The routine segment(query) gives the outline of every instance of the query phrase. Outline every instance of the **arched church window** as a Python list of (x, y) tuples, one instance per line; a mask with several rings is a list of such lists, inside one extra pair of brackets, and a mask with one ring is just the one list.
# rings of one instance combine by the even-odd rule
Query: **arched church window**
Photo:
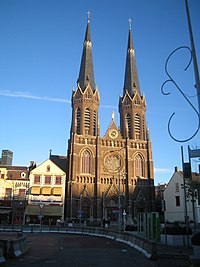
[(85, 134), (89, 134), (90, 126), (90, 109), (88, 108), (85, 109), (84, 124)]
[(97, 132), (97, 117), (96, 110), (94, 110), (93, 117), (93, 135), (96, 136)]
[(135, 158), (135, 176), (144, 177), (144, 166), (143, 157), (142, 159), (141, 155), (137, 154)]
[(141, 131), (140, 133), (141, 129), (140, 120), (140, 115), (139, 114), (135, 114), (135, 118), (134, 122), (135, 128), (135, 139), (140, 139), (140, 137)]
[(76, 111), (76, 118), (75, 116), (76, 124), (76, 129), (75, 130), (77, 134), (82, 134), (80, 133), (80, 129), (81, 115), (81, 111), (79, 107), (78, 107)]
[(126, 127), (128, 127), (128, 137), (131, 138), (131, 117), (129, 113), (127, 113), (125, 117)]
[(91, 171), (91, 155), (89, 151), (88, 150), (84, 150), (82, 154), (81, 160), (82, 164), (82, 173), (90, 173)]
[(92, 97), (90, 90), (88, 90), (86, 94), (86, 98), (89, 99), (93, 98)]
[(136, 97), (135, 102), (134, 100), (135, 105), (140, 105), (140, 101), (138, 97)]

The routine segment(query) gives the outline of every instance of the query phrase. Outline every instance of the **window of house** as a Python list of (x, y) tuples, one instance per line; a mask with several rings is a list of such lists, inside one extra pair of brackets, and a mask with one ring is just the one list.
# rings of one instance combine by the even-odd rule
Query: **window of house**
[(180, 206), (180, 196), (175, 196), (176, 206)]
[(26, 189), (19, 189), (19, 199), (24, 199), (26, 195)]
[(61, 176), (56, 176), (55, 184), (60, 185), (61, 183)]
[(11, 199), (12, 195), (12, 188), (6, 188), (5, 193), (5, 198), (10, 199)]
[(3, 173), (2, 172), (1, 177), (3, 180), (5, 175)]
[(45, 184), (51, 184), (51, 176), (45, 176)]
[(40, 176), (36, 175), (38, 176), (34, 176), (34, 184), (40, 184)]
[(179, 183), (175, 183), (175, 192), (179, 192)]
[(47, 167), (46, 172), (50, 172), (50, 165), (47, 165)]

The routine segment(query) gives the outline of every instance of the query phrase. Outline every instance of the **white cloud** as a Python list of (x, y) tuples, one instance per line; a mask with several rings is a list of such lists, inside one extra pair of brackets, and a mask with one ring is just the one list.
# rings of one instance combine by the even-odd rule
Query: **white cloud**
[[(61, 102), (71, 104), (71, 100), (66, 99), (54, 98), (49, 97), (45, 96), (37, 96), (33, 95), (28, 92), (18, 92), (7, 90), (0, 90), (0, 95), (10, 97), (26, 98), (31, 99), (45, 101)], [(117, 106), (105, 105), (100, 105), (100, 109), (101, 108), (117, 109)]]
[(38, 100), (47, 101), (60, 102), (69, 103), (70, 105), (71, 101), (70, 100), (57, 98), (53, 98), (45, 96), (36, 96), (32, 95), (28, 92), (15, 92), (7, 90), (0, 90), (0, 95), (9, 97), (13, 97), (26, 98)]

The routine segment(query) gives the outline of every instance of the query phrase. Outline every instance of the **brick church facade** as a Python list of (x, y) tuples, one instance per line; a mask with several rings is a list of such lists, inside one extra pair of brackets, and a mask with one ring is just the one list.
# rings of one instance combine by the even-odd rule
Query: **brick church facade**
[(136, 218), (138, 212), (149, 211), (153, 210), (154, 196), (154, 178), (152, 154), (152, 150), (150, 136), (146, 121), (146, 102), (145, 97), (141, 95), (136, 66), (134, 47), (133, 46), (131, 24), (129, 28), (125, 72), (124, 87), (122, 91), (123, 95), (119, 99), (120, 128), (116, 125), (113, 112), (111, 121), (107, 131), (103, 137), (100, 136), (100, 121), (98, 113), (100, 102), (100, 93), (95, 83), (92, 54), (92, 44), (90, 36), (90, 20), (88, 17), (79, 75), (76, 88), (72, 93), (72, 115), (70, 135), (68, 142), (68, 166), (66, 196), (66, 219), (75, 219), (80, 218), (86, 220), (99, 221), (103, 218), (113, 220), (117, 220), (119, 214), (125, 213), (127, 220), (131, 221)]

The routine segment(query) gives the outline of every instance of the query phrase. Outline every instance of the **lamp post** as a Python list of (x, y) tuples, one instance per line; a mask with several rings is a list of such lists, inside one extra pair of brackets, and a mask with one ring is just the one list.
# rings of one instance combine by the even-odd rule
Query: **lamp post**
[[(121, 210), (121, 206), (120, 191), (120, 174), (121, 164), (122, 166), (121, 161), (121, 157), (119, 152), (124, 149), (126, 148), (124, 147), (120, 148), (122, 149), (114, 150), (110, 151), (110, 153), (117, 153), (117, 157), (118, 161), (115, 171), (117, 170), (118, 174), (118, 230), (121, 231), (121, 214), (122, 216)], [(116, 161), (115, 162), (116, 164)]]
[(79, 222), (81, 226), (82, 212), (82, 194), (80, 194), (80, 201), (79, 205), (80, 203), (79, 210)]
[(118, 228), (119, 232), (121, 229), (121, 216), (120, 201), (120, 159), (119, 159), (118, 174)]

